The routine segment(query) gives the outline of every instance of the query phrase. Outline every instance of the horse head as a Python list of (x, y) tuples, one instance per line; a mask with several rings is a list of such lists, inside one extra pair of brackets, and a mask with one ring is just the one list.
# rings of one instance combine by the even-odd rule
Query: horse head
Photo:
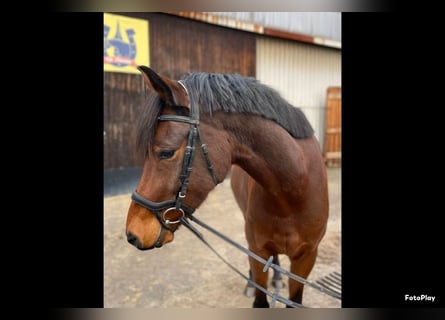
[[(144, 151), (144, 161), (142, 175), (129, 207), (126, 224), (127, 240), (139, 249), (144, 250), (160, 247), (174, 239), (174, 233), (189, 215), (204, 201), (208, 194), (219, 182), (223, 180), (230, 167), (230, 160), (224, 159), (218, 156), (215, 146), (218, 146), (218, 154), (225, 143), (219, 143), (215, 128), (208, 125), (200, 125), (200, 114), (198, 105), (191, 104), (190, 97), (187, 89), (183, 83), (161, 76), (148, 67), (139, 66), (145, 85), (152, 92), (144, 113), (141, 117), (138, 132), (139, 144)], [(203, 136), (209, 139), (209, 148), (203, 141)]]

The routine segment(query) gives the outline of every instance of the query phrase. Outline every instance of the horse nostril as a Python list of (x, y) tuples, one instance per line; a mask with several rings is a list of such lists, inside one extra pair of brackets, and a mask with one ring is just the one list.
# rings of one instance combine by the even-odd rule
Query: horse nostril
[(131, 244), (137, 247), (139, 247), (139, 239), (130, 232), (127, 232), (127, 241)]

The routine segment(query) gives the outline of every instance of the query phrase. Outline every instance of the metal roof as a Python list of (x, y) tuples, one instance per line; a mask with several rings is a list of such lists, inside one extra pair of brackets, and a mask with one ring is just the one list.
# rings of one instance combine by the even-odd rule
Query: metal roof
[(341, 12), (175, 12), (177, 13), (170, 12), (178, 15), (219, 25), (262, 34), (295, 40), (305, 42), (310, 42), (319, 45), (337, 48), (341, 48)]

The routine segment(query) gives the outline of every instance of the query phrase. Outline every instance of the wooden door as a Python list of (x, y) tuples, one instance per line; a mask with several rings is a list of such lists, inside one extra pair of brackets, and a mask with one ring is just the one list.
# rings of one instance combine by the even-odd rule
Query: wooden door
[(326, 106), (325, 129), (324, 149), (323, 154), (325, 162), (327, 166), (341, 166), (341, 87), (327, 87)]

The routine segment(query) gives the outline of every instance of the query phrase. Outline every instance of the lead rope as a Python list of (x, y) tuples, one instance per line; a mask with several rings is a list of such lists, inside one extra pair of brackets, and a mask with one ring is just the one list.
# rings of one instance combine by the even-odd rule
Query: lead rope
[(275, 270), (289, 277), (298, 282), (302, 283), (311, 287), (323, 293), (325, 293), (337, 299), (341, 299), (341, 294), (327, 288), (311, 282), (282, 268), (281, 266), (273, 263), (273, 256), (269, 257), (267, 261), (246, 248), (235, 242), (229, 238), (218, 231), (214, 229), (197, 218), (193, 215), (189, 215), (190, 219), (201, 226), (234, 246), (251, 257), (265, 265), (263, 272), (266, 272), (270, 267)]
[(281, 266), (273, 263), (273, 256), (270, 256), (267, 261), (246, 248), (235, 242), (229, 238), (218, 231), (214, 229), (197, 218), (193, 215), (189, 215), (190, 219), (204, 228), (213, 233), (222, 239), (228, 242), (240, 250), (264, 265), (263, 272), (266, 272), (270, 267), (275, 270), (281, 273), (298, 282), (302, 283), (315, 289), (321, 292), (329, 295), (337, 299), (341, 299), (341, 294), (327, 288), (311, 282), (282, 268)]
[[(200, 239), (209, 249), (213, 252), (228, 266), (247, 281), (249, 286), (253, 286), (272, 298), (271, 305), (274, 306), (276, 300), (286, 305), (291, 306), (296, 308), (299, 307), (307, 308), (303, 305), (295, 302), (285, 298), (279, 295), (277, 290), (273, 293), (262, 287), (245, 275), (231, 264), (223, 257), (206, 241), (201, 233), (193, 226), (190, 223), (185, 217), (181, 218), (181, 223)], [(254, 255), (260, 259), (263, 259), (236, 243), (231, 240), (222, 234), (206, 225), (190, 214), (189, 218), (198, 224), (209, 230), (238, 248), (243, 251), (250, 255), (249, 252)], [(266, 266), (263, 272), (267, 271)]]
[[(323, 293), (325, 293), (337, 299), (341, 299), (341, 295), (331, 290), (309, 281), (288, 271), (273, 263), (273, 256), (270, 256), (267, 261), (246, 248), (235, 242), (223, 234), (204, 223), (193, 215), (189, 215), (188, 218), (232, 245), (264, 265), (263, 272), (267, 272), (269, 268), (276, 270), (294, 280), (309, 286)], [(233, 266), (214, 249), (204, 238), (202, 234), (183, 217), (181, 220), (182, 224), (190, 230), (196, 236), (228, 266), (242, 277), (247, 280), (249, 285), (253, 286), (272, 298), (271, 305), (274, 305), (276, 300), (292, 307), (299, 307), (308, 308), (303, 305), (290, 300), (283, 297), (278, 294), (277, 289), (275, 292), (271, 292), (259, 285)]]

